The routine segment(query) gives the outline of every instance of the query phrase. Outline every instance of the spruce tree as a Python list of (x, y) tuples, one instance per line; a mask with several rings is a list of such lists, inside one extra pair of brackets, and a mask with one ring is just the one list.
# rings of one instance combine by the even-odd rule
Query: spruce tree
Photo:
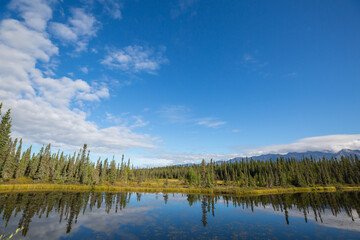
[(88, 170), (89, 166), (89, 150), (87, 153), (87, 144), (84, 144), (84, 146), (82, 150), (80, 162), (79, 171), (80, 182), (84, 184), (89, 184), (89, 168)]
[(193, 169), (194, 168), (190, 167), (188, 173), (187, 178), (189, 185), (195, 185), (196, 183), (196, 178), (197, 178), (196, 174)]
[[(1, 171), (5, 162), (5, 155), (7, 150), (8, 144), (12, 141), (8, 141), (10, 140), (11, 128), (11, 122), (12, 122), (10, 114), (11, 110), (9, 109), (3, 117), (2, 115), (0, 126), (0, 171)], [(0, 109), (1, 111), (1, 107)]]
[(109, 175), (109, 182), (112, 184), (114, 184), (116, 179), (116, 163), (114, 159), (114, 157), (112, 161), (111, 160)]
[(93, 172), (93, 178), (92, 176), (93, 184), (95, 184), (96, 185), (100, 183), (100, 174), (101, 168), (100, 157), (97, 162), (96, 166)]
[(32, 159), (29, 165), (29, 177), (34, 179), (40, 162), (40, 158), (42, 154), (44, 147), (42, 147), (40, 151), (37, 155), (33, 154)]
[(36, 179), (44, 180), (48, 178), (49, 176), (49, 163), (51, 156), (50, 147), (51, 149), (51, 144), (48, 144), (45, 149), (43, 155), (40, 156), (39, 166), (37, 172), (35, 176)]
[(100, 182), (101, 184), (105, 182), (106, 180), (107, 182), (107, 173), (108, 163), (108, 159), (106, 158), (103, 165), (101, 169), (100, 176)]
[(73, 156), (69, 158), (68, 164), (66, 170), (66, 180), (68, 181), (72, 181), (74, 178), (74, 174), (75, 162), (75, 158), (76, 154), (75, 152)]
[(61, 175), (64, 173), (66, 172), (63, 170), (65, 167), (65, 161), (63, 151), (59, 157), (59, 152), (58, 152), (55, 159), (56, 159), (55, 163), (55, 167), (54, 172), (52, 177), (54, 181), (59, 181), (63, 182), (65, 180), (64, 176)]
[(16, 141), (12, 142), (11, 137), (8, 142), (6, 150), (3, 153), (3, 164), (2, 168), (1, 175), (4, 180), (9, 180), (13, 175), (15, 167), (13, 153), (15, 150)]
[(29, 162), (30, 164), (31, 152), (32, 146), (30, 146), (22, 155), (20, 162), (16, 171), (15, 178), (17, 179), (25, 176), (26, 172), (28, 168)]
[(18, 168), (21, 158), (22, 144), (22, 139), (20, 139), (19, 144), (19, 146), (17, 148), (14, 158), (15, 158), (14, 160), (14, 164), (13, 177), (16, 177), (16, 172)]
[(201, 166), (201, 176), (202, 184), (201, 182), (202, 187), (206, 187), (207, 183), (206, 182), (207, 178), (206, 180), (206, 166), (205, 161), (206, 160), (202, 159)]

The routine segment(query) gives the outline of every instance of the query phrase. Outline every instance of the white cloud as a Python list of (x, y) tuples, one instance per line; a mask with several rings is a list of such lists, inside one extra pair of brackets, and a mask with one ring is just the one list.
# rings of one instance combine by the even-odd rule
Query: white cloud
[(251, 55), (249, 54), (244, 54), (243, 56), (243, 60), (246, 64), (247, 63), (251, 62), (252, 63), (256, 62), (255, 58)]
[(79, 52), (86, 50), (89, 42), (90, 38), (95, 37), (98, 30), (100, 24), (92, 14), (86, 13), (85, 9), (81, 8), (73, 8), (71, 10), (72, 16), (68, 20), (68, 24), (53, 22), (50, 23), (50, 31), (59, 39), (66, 41), (71, 42), (76, 45), (76, 51)]
[[(194, 6), (194, 4), (199, 0), (178, 0), (178, 4), (174, 7), (171, 10), (171, 17), (174, 19), (185, 13), (189, 11), (190, 8)], [(194, 11), (191, 13), (195, 13)]]
[(123, 6), (121, 5), (123, 4), (116, 0), (99, 0), (100, 3), (103, 4), (104, 9), (112, 18), (120, 20), (121, 18), (122, 20), (122, 15), (121, 10)]
[(124, 71), (129, 72), (142, 72), (155, 73), (159, 69), (161, 65), (168, 62), (167, 58), (163, 56), (164, 51), (165, 53), (165, 48), (160, 48), (159, 51), (155, 51), (155, 49), (136, 45), (128, 46), (122, 49), (117, 49), (110, 51), (108, 55), (100, 62), (109, 67), (113, 68), (117, 68)]
[(301, 139), (289, 144), (271, 145), (247, 150), (248, 154), (246, 155), (251, 156), (273, 153), (285, 154), (291, 152), (321, 151), (337, 152), (343, 149), (351, 149), (355, 150), (360, 149), (360, 134), (351, 134), (347, 135), (332, 135), (313, 137), (305, 138)]
[(88, 68), (86, 67), (81, 67), (80, 69), (84, 74), (88, 74)]
[(76, 150), (85, 143), (88, 143), (90, 150), (97, 152), (121, 152), (131, 148), (140, 147), (149, 148), (153, 147), (151, 136), (137, 134), (131, 131), (131, 129), (124, 126), (115, 126), (101, 129), (93, 122), (86, 120), (86, 114), (79, 110), (71, 110), (67, 108), (56, 108), (46, 102), (41, 98), (37, 98), (30, 100), (24, 99), (16, 101), (6, 101), (7, 104), (11, 103), (14, 128), (13, 128), (15, 136), (23, 137), (25, 142), (32, 143), (43, 144), (52, 143), (53, 146), (69, 150)]
[(134, 121), (129, 127), (131, 128), (131, 129), (140, 127), (144, 127), (148, 125), (149, 123), (148, 121), (144, 121), (142, 117), (140, 116), (134, 116), (132, 117)]
[(123, 113), (122, 116), (116, 116), (110, 113), (106, 112), (106, 119), (118, 125), (120, 125), (128, 128), (131, 129), (148, 126), (149, 122), (142, 119), (144, 118), (141, 116), (128, 116), (128, 113)]
[(33, 30), (42, 31), (46, 30), (47, 22), (52, 16), (52, 11), (49, 5), (48, 4), (55, 1), (35, 0), (14, 0), (10, 2), (9, 7), (10, 9), (15, 10), (19, 12), (21, 17), (25, 20), (24, 23), (29, 27), (35, 29)]
[[(58, 53), (58, 48), (52, 44), (50, 40), (47, 38), (45, 33), (35, 31), (30, 29), (20, 22), (16, 20), (12, 19), (6, 19), (1, 22), (0, 31), (0, 38), (2, 43), (11, 48), (22, 53), (34, 58), (47, 62), (49, 61), (50, 56)], [(26, 41), (23, 40), (26, 39)]]
[(286, 74), (283, 76), (286, 78), (293, 78), (297, 76), (297, 73), (295, 72), (291, 72)]
[(72, 14), (73, 16), (69, 19), (69, 23), (72, 27), (73, 31), (79, 36), (95, 36), (98, 29), (97, 26), (98, 23), (94, 16), (90, 15), (92, 14), (87, 14), (84, 9), (80, 8), (75, 8), (73, 9), (72, 10)]
[(231, 153), (199, 153), (185, 152), (181, 153), (159, 152), (139, 159), (142, 166), (161, 166), (179, 164), (200, 163), (201, 159), (208, 161), (212, 159), (216, 161), (223, 160), (227, 160), (239, 157), (247, 157), (256, 156), (264, 154), (285, 154), (291, 152), (321, 151), (337, 152), (343, 149), (347, 149), (360, 150), (360, 134), (349, 135), (332, 135), (315, 137), (305, 138), (301, 139), (289, 144), (273, 145), (249, 149), (239, 149), (239, 152)]
[(192, 116), (191, 109), (183, 105), (164, 105), (159, 112), (162, 117), (168, 119), (170, 122), (175, 123), (189, 123), (193, 124), (207, 127), (212, 128), (217, 128), (227, 123), (224, 121), (220, 121), (216, 119), (210, 117), (202, 118), (196, 118)]
[(66, 25), (61, 23), (53, 22), (54, 23), (50, 23), (50, 31), (57, 37), (63, 39), (67, 41), (75, 41), (77, 40), (77, 36), (70, 27)]
[(268, 71), (267, 73), (266, 67), (268, 64), (269, 63), (261, 60), (260, 61), (260, 57), (258, 51), (256, 51), (252, 54), (247, 53), (242, 56), (241, 62), (240, 62), (243, 67), (248, 69), (255, 73), (256, 73), (265, 78), (270, 76), (271, 75)]
[[(78, 103), (93, 101), (99, 101), (103, 98), (109, 97), (109, 89), (103, 84), (90, 84), (80, 79), (73, 79), (66, 77), (57, 78), (45, 77), (43, 72), (36, 65), (49, 63), (51, 57), (58, 54), (58, 49), (50, 40), (47, 33), (38, 28), (36, 30), (26, 22), (22, 22), (12, 19), (5, 19), (0, 22), (0, 95), (5, 107), (12, 107), (13, 127), (13, 137), (23, 137), (25, 143), (40, 144), (52, 143), (56, 147), (60, 147), (66, 150), (77, 150), (86, 142), (94, 152), (121, 152), (131, 148), (153, 148), (153, 138), (146, 134), (138, 134), (132, 131), (132, 127), (120, 126), (113, 126), (105, 128), (101, 128), (95, 123), (86, 119), (90, 113), (86, 113), (80, 109), (74, 107)], [(80, 24), (75, 23), (83, 34), (89, 30)], [(137, 125), (142, 125), (141, 120), (134, 120)], [(19, 4), (24, 1), (14, 1)], [(22, 10), (21, 5), (15, 5)], [(27, 16), (25, 9), (22, 13)]]
[(165, 105), (160, 109), (159, 114), (164, 118), (165, 118), (171, 122), (176, 123), (182, 123), (189, 122), (191, 117), (190, 115), (191, 111), (190, 108), (187, 107), (183, 105)]
[(226, 160), (233, 159), (231, 158), (239, 157), (239, 153), (190, 153), (192, 152), (174, 153), (165, 152), (163, 153), (159, 153), (141, 158), (136, 158), (138, 164), (142, 166), (163, 166), (172, 165), (200, 163), (203, 158), (207, 162), (209, 162), (211, 158), (215, 161)]
[(211, 128), (216, 128), (225, 124), (227, 123), (224, 121), (218, 121), (211, 118), (205, 118), (203, 119), (199, 119), (196, 124), (199, 125), (205, 126)]

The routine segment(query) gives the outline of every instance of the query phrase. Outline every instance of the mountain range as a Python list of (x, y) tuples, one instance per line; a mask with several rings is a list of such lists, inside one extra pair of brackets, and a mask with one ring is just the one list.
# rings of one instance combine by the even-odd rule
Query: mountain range
[[(263, 161), (273, 159), (271, 160), (276, 160), (276, 159), (281, 157), (288, 158), (293, 158), (300, 159), (304, 157), (309, 157), (310, 159), (311, 155), (314, 159), (318, 159), (324, 157), (327, 159), (329, 159), (333, 157), (335, 158), (335, 157), (339, 159), (341, 156), (345, 156), (356, 155), (360, 156), (360, 150), (343, 149), (338, 152), (307, 151), (308, 152), (292, 152), (285, 154), (266, 154), (257, 156), (247, 157), (256, 160), (261, 160)], [(228, 160), (227, 162), (231, 161), (230, 162), (239, 160), (243, 159), (242, 157), (238, 157)]]

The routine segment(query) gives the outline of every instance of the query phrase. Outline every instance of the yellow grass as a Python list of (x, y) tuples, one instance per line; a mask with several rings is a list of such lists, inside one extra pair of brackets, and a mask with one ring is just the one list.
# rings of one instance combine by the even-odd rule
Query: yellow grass
[(338, 190), (345, 191), (360, 191), (360, 186), (341, 186), (337, 187)]
[(360, 186), (342, 186), (338, 187), (332, 186), (300, 187), (289, 187), (283, 188), (279, 187), (275, 188), (250, 188), (230, 187), (220, 186), (213, 188), (203, 188), (183, 186), (180, 181), (170, 181), (167, 187), (164, 186), (163, 181), (159, 181), (158, 183), (150, 182), (140, 184), (144, 186), (137, 185), (134, 183), (123, 186), (117, 183), (119, 185), (112, 185), (92, 186), (76, 184), (43, 184), (45, 183), (37, 184), (0, 184), (0, 192), (37, 191), (86, 191), (109, 192), (121, 192), (125, 191), (134, 192), (148, 192), (155, 193), (159, 192), (168, 193), (184, 193), (211, 194), (242, 195), (255, 195), (278, 194), (286, 193), (309, 192), (324, 192), (347, 191), (360, 191)]

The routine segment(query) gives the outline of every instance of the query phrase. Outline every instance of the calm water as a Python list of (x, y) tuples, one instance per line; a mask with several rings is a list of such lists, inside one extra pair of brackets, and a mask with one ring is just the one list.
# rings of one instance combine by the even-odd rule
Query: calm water
[(360, 239), (360, 192), (332, 193), (317, 193), (273, 195), (253, 197), (208, 196), (203, 195), (171, 194), (108, 193), (39, 192), (35, 193), (22, 193), (0, 194), (0, 234), (13, 232), (19, 227), (24, 227), (22, 233), (17, 235), (16, 239), (165, 239), (294, 239)]

